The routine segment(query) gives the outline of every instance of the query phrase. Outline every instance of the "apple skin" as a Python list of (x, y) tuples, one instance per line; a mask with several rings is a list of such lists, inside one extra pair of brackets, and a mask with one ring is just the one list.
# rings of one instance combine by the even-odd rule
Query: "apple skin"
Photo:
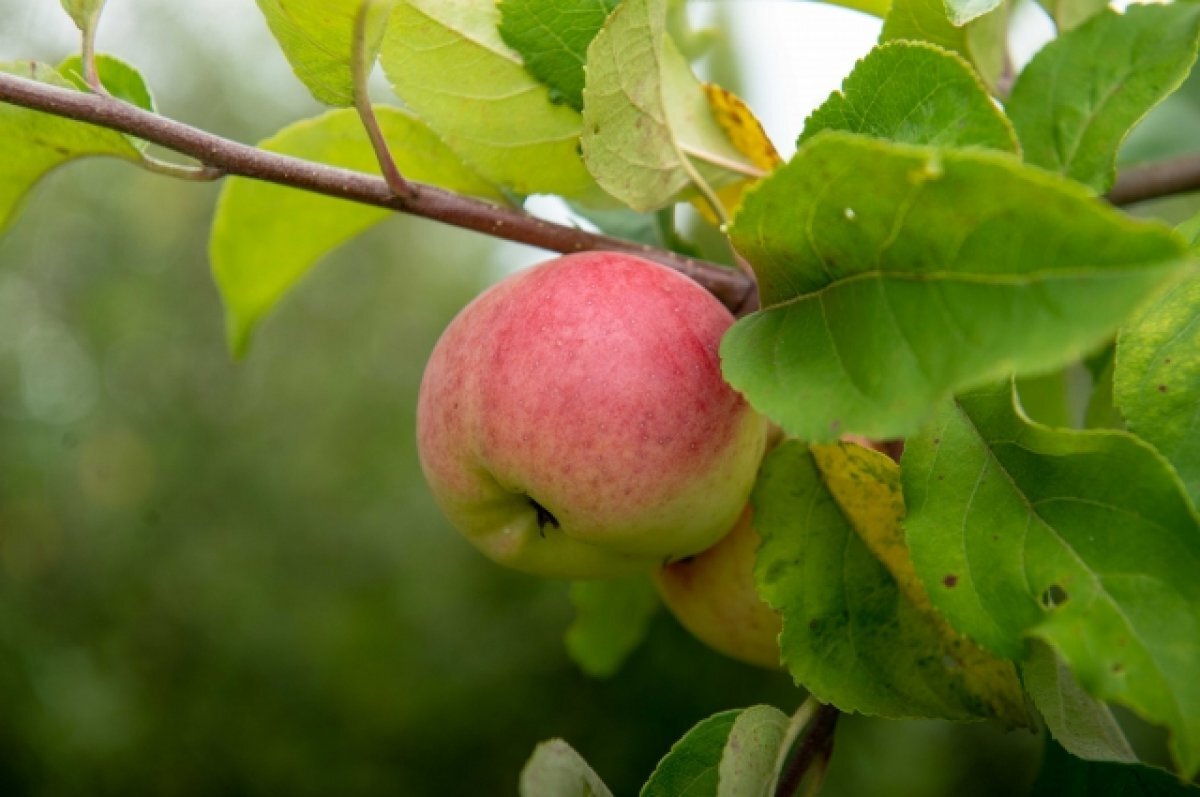
[(417, 409), (417, 443), (422, 468), (435, 499), (454, 525), (494, 561), (534, 575), (574, 579), (619, 577), (702, 551), (720, 539), (736, 520), (752, 488), (765, 445), (766, 422), (722, 379), (718, 354), (719, 340), (734, 320), (728, 310), (697, 284), (666, 267), (627, 254), (596, 252), (563, 256), (517, 273), (481, 294), (452, 321), (434, 348), (423, 377)]
[(653, 579), (663, 601), (683, 626), (706, 645), (730, 657), (765, 668), (782, 669), (779, 638), (782, 628), (782, 618), (760, 598), (755, 589), (753, 575), (756, 552), (762, 539), (752, 527), (752, 511), (748, 505), (731, 531), (714, 546), (694, 557), (665, 565), (654, 572)]

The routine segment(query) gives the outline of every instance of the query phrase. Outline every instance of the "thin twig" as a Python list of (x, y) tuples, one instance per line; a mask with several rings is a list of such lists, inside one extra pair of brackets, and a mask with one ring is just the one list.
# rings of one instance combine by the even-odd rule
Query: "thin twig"
[(375, 58), (368, 59), (365, 52), (368, 21), (373, 10), (373, 0), (365, 0), (360, 5), (355, 19), (354, 50), (352, 65), (354, 104), (373, 148), (383, 177), (396, 196), (411, 196), (412, 190), (402, 175), (391, 153), (376, 116), (369, 95), (369, 77)]
[(81, 60), (84, 73), (83, 77), (88, 86), (97, 94), (104, 96), (109, 96), (109, 92), (101, 80), (97, 69), (95, 44), (96, 30), (98, 26), (99, 12), (94, 15), (89, 24), (84, 25), (81, 30)]
[(270, 152), (232, 141), (119, 101), (0, 73), (0, 101), (124, 132), (196, 159), (203, 165), (235, 175), (279, 184), (423, 217), (497, 237), (561, 253), (601, 250), (625, 252), (662, 263), (697, 281), (730, 308), (742, 307), (755, 289), (753, 281), (738, 271), (657, 248), (546, 221), (518, 210), (500, 207), (432, 186), (410, 182), (412, 196), (396, 196), (382, 178)]
[(774, 797), (795, 797), (811, 773), (819, 783), (832, 751), (835, 730), (841, 711), (830, 705), (818, 704), (801, 737), (792, 750), (779, 777)]
[(1119, 173), (1114, 185), (1105, 198), (1114, 205), (1123, 206), (1151, 199), (1189, 192), (1200, 191), (1200, 155), (1188, 155), (1171, 159), (1128, 168)]

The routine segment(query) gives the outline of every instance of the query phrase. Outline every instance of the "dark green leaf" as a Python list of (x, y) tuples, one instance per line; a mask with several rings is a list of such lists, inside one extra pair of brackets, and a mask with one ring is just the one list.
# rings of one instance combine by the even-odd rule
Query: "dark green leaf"
[(833, 93), (808, 119), (799, 140), (801, 144), (823, 130), (842, 130), (905, 143), (952, 147), (981, 146), (1011, 152), (1017, 152), (1016, 135), (1007, 119), (998, 109), (977, 76), (959, 55), (931, 44), (916, 42), (892, 42), (875, 47), (855, 68), (843, 83), (841, 91)]
[(1200, 3), (1179, 3), (1168, 5), (1131, 5), (1125, 14), (1108, 9), (1044, 47), (1019, 75), (1006, 108), (1020, 139), (1027, 162), (1060, 172), (1090, 186), (1096, 192), (1105, 192), (1112, 184), (1118, 147), (1135, 124), (1183, 82), (1195, 60), (1200, 33)]
[(504, 41), (521, 55), (528, 70), (551, 89), (551, 99), (558, 98), (577, 110), (583, 110), (582, 95), (587, 48), (619, 0), (503, 0), (500, 4), (501, 18), (499, 30)]
[(1169, 774), (1149, 767), (1127, 764), (1088, 762), (1073, 756), (1057, 744), (1048, 742), (1041, 772), (1032, 790), (1031, 797), (1200, 797), (1200, 787), (1184, 784)]
[(1195, 505), (1200, 506), (1200, 277), (1191, 277), (1177, 283), (1142, 310), (1119, 334), (1113, 385), (1116, 403), (1131, 430), (1154, 445), (1175, 467)]
[(800, 439), (823, 442), (850, 431), (882, 440), (912, 434), (935, 404), (961, 389), (1014, 372), (1027, 375), (1062, 367), (1110, 336), (1127, 314), (1179, 267), (1183, 243), (1161, 224), (1133, 220), (1092, 198), (1080, 185), (1022, 165), (1009, 156), (980, 150), (938, 151), (826, 131), (815, 138), (748, 196), (731, 229), (732, 241), (758, 275), (764, 310), (743, 319), (726, 335), (722, 347), (724, 374), (761, 411)]
[(640, 793), (640, 797), (716, 797), (719, 779), (719, 768), (727, 740), (742, 710), (729, 710), (714, 715), (694, 726), (682, 739), (677, 742), (660, 762)]
[(1017, 413), (1010, 384), (972, 391), (940, 406), (933, 422), (919, 435), (906, 440), (903, 464), (908, 539), (914, 562), (939, 610), (962, 632), (1003, 656), (1021, 658), (1029, 636), (1048, 641), (1089, 693), (1100, 700), (1118, 702), (1171, 731), (1171, 753), (1181, 773), (1190, 778), (1200, 766), (1200, 608), (1200, 524), (1170, 466), (1147, 444), (1127, 432), (1050, 429), (1030, 422)]
[(647, 578), (641, 576), (628, 579), (574, 582), (570, 588), (570, 599), (577, 615), (565, 635), (566, 646), (571, 658), (587, 675), (603, 679), (614, 675), (628, 657), (644, 639), (650, 621), (659, 606), (657, 594)]
[(1021, 693), (1011, 666), (979, 651), (936, 616), (905, 552), (900, 522), (903, 515), (898, 470), (885, 456), (859, 448), (809, 447), (788, 441), (767, 456), (753, 498), (755, 528), (763, 538), (755, 568), (756, 583), (763, 598), (783, 616), (780, 644), (785, 665), (796, 680), (818, 699), (842, 710), (892, 718), (929, 717), (956, 719), (999, 715), (1009, 722), (1023, 721)]

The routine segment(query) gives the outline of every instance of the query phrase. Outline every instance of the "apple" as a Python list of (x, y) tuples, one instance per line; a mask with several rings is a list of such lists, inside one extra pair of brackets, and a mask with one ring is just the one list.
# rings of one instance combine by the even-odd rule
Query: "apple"
[(764, 449), (767, 424), (721, 377), (718, 342), (734, 320), (729, 311), (699, 285), (665, 266), (623, 253), (592, 252), (563, 256), (517, 273), (486, 291), (460, 312), (441, 336), (426, 367), (418, 398), (417, 441), (420, 461), (433, 496), (453, 524), (490, 559), (528, 573), (570, 579), (617, 577), (698, 553), (716, 542), (735, 522), (751, 490)]
[(654, 582), (665, 604), (684, 627), (706, 645), (732, 658), (767, 668), (782, 669), (778, 638), (782, 628), (781, 617), (760, 598), (754, 586), (753, 569), (760, 538), (752, 526), (752, 511), (748, 505), (731, 531), (714, 546), (694, 557), (667, 564), (654, 572)]

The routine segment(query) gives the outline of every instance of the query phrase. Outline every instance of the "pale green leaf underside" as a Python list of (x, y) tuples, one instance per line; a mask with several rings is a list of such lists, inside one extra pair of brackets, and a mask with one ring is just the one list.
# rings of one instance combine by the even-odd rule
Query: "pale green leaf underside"
[(1191, 277), (1176, 284), (1141, 311), (1119, 334), (1114, 377), (1115, 400), (1131, 431), (1153, 444), (1175, 467), (1194, 503), (1200, 507), (1200, 277)]
[[(355, 102), (354, 75), (356, 18), (365, 0), (256, 0), (275, 38), (296, 75), (320, 102), (334, 106), (349, 106)], [(360, 56), (367, 65), (373, 64), (379, 47), (378, 36), (366, 38)], [(382, 20), (391, 2), (376, 3), (373, 7), (379, 20), (373, 27), (375, 33), (382, 33)]]
[(584, 69), (588, 46), (620, 0), (501, 0), (500, 5), (502, 19), (499, 30), (504, 41), (521, 55), (527, 70), (550, 88), (550, 98), (564, 102), (577, 110), (583, 110)]
[[(123, 134), (7, 104), (0, 103), (0, 140), (4, 148), (3, 169), (0, 173), (0, 232), (12, 221), (24, 196), (49, 172), (71, 160), (87, 156), (110, 156), (135, 161), (139, 158), (138, 150)], [(51, 66), (29, 61), (0, 63), (0, 71), (64, 88), (73, 88), (72, 84)]]
[(539, 744), (521, 772), (519, 792), (520, 797), (612, 797), (611, 792), (578, 752), (561, 739), (554, 739)]
[(1133, 126), (1184, 81), (1195, 59), (1200, 28), (1200, 4), (1182, 2), (1169, 5), (1133, 5), (1123, 14), (1107, 9), (1045, 46), (1019, 75), (1006, 108), (1019, 136), (1027, 162), (1062, 173), (1090, 186), (1096, 192), (1105, 192), (1113, 183), (1117, 150)]
[(807, 120), (799, 140), (801, 144), (823, 130), (840, 130), (910, 144), (952, 147), (980, 146), (1015, 153), (1018, 149), (1015, 131), (994, 103), (978, 77), (958, 54), (927, 43), (915, 42), (892, 42), (878, 46), (859, 61), (838, 92), (834, 92)]
[(1171, 751), (1180, 772), (1190, 778), (1200, 767), (1200, 598), (1200, 525), (1170, 467), (1144, 442), (1125, 432), (1049, 429), (1018, 416), (1009, 384), (1002, 384), (962, 395), (939, 406), (933, 422), (921, 434), (907, 439), (902, 469), (909, 512), (906, 527), (913, 560), (939, 610), (963, 633), (1002, 656), (1022, 658), (1029, 635), (1049, 642), (1091, 696), (1121, 703), (1171, 731)]
[(954, 26), (962, 26), (975, 19), (993, 10), (1002, 4), (1003, 0), (944, 0), (948, 19)]
[[(992, 10), (961, 26), (953, 23), (947, 0), (893, 0), (881, 30), (880, 42), (900, 40), (924, 41), (957, 53), (971, 63), (987, 85), (994, 86), (1003, 70), (1007, 29), (1007, 12), (1003, 4), (995, 4)], [(987, 5), (991, 0), (965, 0)]]
[(732, 227), (731, 239), (758, 275), (764, 310), (738, 321), (722, 342), (725, 377), (759, 409), (801, 440), (828, 441), (848, 431), (882, 439), (915, 432), (932, 405), (957, 391), (1004, 375), (1047, 372), (1077, 357), (1110, 336), (1127, 314), (1178, 266), (1183, 244), (1172, 232), (1157, 224), (1131, 220), (1091, 197), (1082, 187), (1047, 173), (1023, 167), (1012, 157), (980, 150), (943, 152), (831, 132), (816, 137), (748, 196)]
[(700, 722), (687, 732), (657, 765), (653, 773), (640, 792), (640, 797), (716, 797), (719, 780), (719, 768), (724, 750), (732, 730), (742, 710), (729, 710), (714, 715)]
[(1022, 669), (1023, 683), (1056, 741), (1075, 756), (1091, 761), (1136, 762), (1137, 758), (1121, 728), (1107, 706), (1087, 693), (1047, 644), (1035, 640)]
[(795, 680), (819, 699), (842, 710), (891, 718), (922, 717), (960, 719), (991, 715), (984, 699), (971, 695), (947, 665), (952, 658), (932, 619), (901, 594), (894, 578), (862, 540), (829, 491), (807, 446), (787, 441), (768, 455), (752, 497), (755, 528), (763, 538), (756, 562), (755, 576), (760, 595), (784, 617), (780, 640), (783, 660)]
[(718, 770), (718, 786), (716, 797), (765, 797), (774, 776), (781, 747), (788, 733), (790, 718), (772, 706), (760, 705), (744, 709), (734, 722), (723, 750)]
[[(209, 249), (214, 275), (226, 307), (229, 345), (236, 354), (244, 352), (254, 328), (282, 297), (326, 253), (388, 216), (390, 211), (247, 179), (231, 178), (225, 182), (216, 210)], [(375, 111), (401, 171), (413, 180), (435, 184), (454, 191), (499, 201), (497, 190), (462, 164), (420, 121), (397, 109), (379, 107)], [(377, 169), (377, 161), (359, 119), (351, 109), (333, 111), (316, 118), (295, 123), (259, 144), (263, 149), (369, 173)]]
[(394, 89), (405, 104), (429, 124), (456, 153), (488, 179), (518, 194), (553, 193), (576, 199), (596, 189), (579, 156), (580, 115), (572, 108), (550, 102), (548, 89), (525, 69), (518, 54), (501, 41), (497, 28), (500, 17), (494, 0), (399, 0), (386, 30), (379, 59)]
[(602, 188), (634, 209), (647, 212), (678, 200), (681, 194), (695, 185), (693, 169), (714, 189), (746, 177), (744, 173), (719, 164), (734, 164), (749, 167), (746, 157), (734, 147), (713, 116), (703, 88), (665, 30), (666, 0), (624, 0), (589, 46), (584, 101), (582, 147), (586, 166)]
[(573, 582), (570, 588), (570, 599), (576, 615), (565, 634), (566, 650), (582, 671), (592, 677), (603, 678), (614, 675), (628, 657), (644, 639), (649, 623), (660, 603), (652, 584), (643, 576), (625, 579)]
[(92, 28), (95, 24), (105, 4), (105, 0), (60, 0), (62, 6), (75, 23), (78, 28), (82, 31)]

